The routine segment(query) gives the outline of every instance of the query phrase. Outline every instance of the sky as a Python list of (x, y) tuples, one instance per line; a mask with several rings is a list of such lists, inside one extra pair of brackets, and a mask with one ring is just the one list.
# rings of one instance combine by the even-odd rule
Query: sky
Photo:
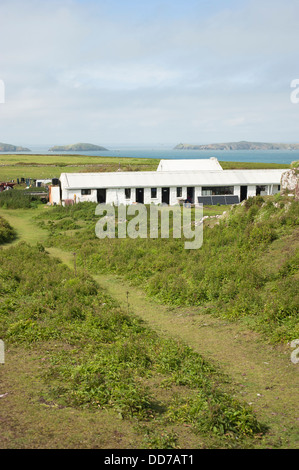
[(150, 0), (0, 0), (0, 86), (0, 141), (17, 145), (59, 145), (86, 142), (96, 144), (174, 145), (181, 143), (201, 144), (244, 140), (264, 142), (299, 142), (299, 103), (291, 102), (291, 82), (299, 78), (299, 30), (298, 26), (299, 0)]

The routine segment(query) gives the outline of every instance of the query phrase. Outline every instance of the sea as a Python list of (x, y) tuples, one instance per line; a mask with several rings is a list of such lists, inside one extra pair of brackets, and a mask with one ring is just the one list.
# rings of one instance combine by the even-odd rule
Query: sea
[(58, 154), (98, 156), (126, 158), (163, 159), (206, 159), (211, 157), (215, 157), (220, 161), (257, 162), (268, 163), (289, 164), (294, 161), (299, 160), (299, 151), (283, 150), (234, 150), (230, 151), (222, 150), (215, 151), (197, 150), (184, 150), (174, 149), (174, 146), (166, 145), (146, 145), (142, 146), (128, 145), (116, 145), (104, 146), (109, 150), (103, 151), (53, 152), (49, 151), (53, 144), (47, 145), (25, 145), (32, 151), (28, 152), (13, 152), (19, 154), (37, 154), (53, 156), (54, 154)]

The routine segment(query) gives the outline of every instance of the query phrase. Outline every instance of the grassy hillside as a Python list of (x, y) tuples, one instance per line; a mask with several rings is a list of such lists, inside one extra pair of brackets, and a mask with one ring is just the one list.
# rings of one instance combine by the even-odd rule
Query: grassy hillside
[(263, 332), (269, 340), (276, 342), (291, 340), (299, 336), (298, 315), (298, 242), (299, 203), (290, 198), (278, 195), (274, 197), (257, 197), (248, 199), (244, 204), (232, 207), (224, 218), (207, 220), (204, 227), (204, 244), (199, 250), (185, 250), (183, 239), (97, 239), (94, 232), (97, 219), (94, 214), (96, 204), (86, 203), (67, 208), (57, 207), (43, 213), (40, 225), (50, 231), (49, 244), (77, 252), (78, 264), (87, 268), (94, 273), (112, 272), (123, 276), (135, 285), (141, 285), (148, 295), (171, 305), (201, 306), (206, 311), (232, 320), (242, 319), (255, 328)]
[(186, 426), (202, 439), (206, 438), (214, 445), (239, 447), (244, 439), (249, 440), (266, 431), (265, 427), (258, 422), (251, 408), (244, 402), (225, 392), (227, 378), (201, 356), (179, 341), (159, 336), (132, 313), (121, 310), (115, 301), (88, 275), (77, 275), (65, 265), (50, 257), (39, 243), (34, 248), (23, 242), (11, 248), (0, 251), (0, 337), (4, 339), (8, 350), (21, 351), (27, 357), (32, 350), (36, 355), (35, 386), (27, 407), (34, 409), (35, 401), (57, 408), (89, 409), (92, 414), (104, 409), (112, 410), (124, 420), (133, 420), (147, 447), (172, 448), (180, 445), (178, 440), (184, 437)]
[[(298, 338), (298, 204), (291, 197), (256, 197), (234, 207), (220, 218), (206, 219), (204, 231), (204, 245), (198, 250), (185, 250), (181, 239), (98, 240), (95, 236), (95, 204), (87, 203), (65, 208), (41, 205), (28, 209), (1, 209), (1, 213), (17, 231), (19, 239), (28, 240), (33, 246), (15, 242), (0, 249), (0, 337), (4, 339), (7, 353), (0, 384), (2, 433), (0, 447), (70, 447), (115, 448), (241, 448), (297, 446), (295, 409), (296, 365), (290, 363), (288, 345), (266, 346), (264, 342), (280, 343)], [(140, 288), (149, 295), (147, 307), (137, 292)], [(122, 308), (117, 301), (113, 289), (123, 293)], [(248, 333), (248, 326), (263, 333), (264, 339), (256, 332)], [(224, 207), (213, 207), (212, 214), (223, 212)], [(211, 360), (210, 349), (218, 354), (218, 360)], [(283, 348), (286, 354), (278, 360), (277, 353)], [(222, 367), (226, 362), (230, 365), (224, 375)], [(65, 265), (52, 256), (59, 256)], [(104, 291), (101, 279), (106, 279)], [(262, 353), (256, 357), (256, 348)]]

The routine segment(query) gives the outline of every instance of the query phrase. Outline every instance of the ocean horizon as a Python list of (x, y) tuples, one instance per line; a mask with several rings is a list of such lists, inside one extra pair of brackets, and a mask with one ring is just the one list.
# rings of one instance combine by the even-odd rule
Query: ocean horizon
[(56, 152), (49, 151), (50, 145), (28, 145), (25, 147), (30, 148), (31, 152), (1, 152), (1, 154), (37, 154), (53, 156), (54, 155), (77, 155), (96, 156), (111, 157), (128, 158), (161, 159), (205, 159), (215, 157), (220, 161), (251, 162), (273, 163), (282, 164), (289, 164), (299, 159), (299, 150), (240, 150), (220, 150), (216, 151), (204, 150), (179, 150), (169, 146), (164, 145), (158, 146), (145, 146), (123, 145), (107, 146), (107, 151), (78, 151)]

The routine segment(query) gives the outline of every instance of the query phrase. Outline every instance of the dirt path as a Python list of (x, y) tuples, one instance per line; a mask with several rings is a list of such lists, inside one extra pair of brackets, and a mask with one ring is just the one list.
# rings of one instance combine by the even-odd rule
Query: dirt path
[(290, 358), (292, 350), (288, 346), (282, 347), (274, 347), (268, 344), (256, 333), (249, 330), (238, 323), (231, 323), (200, 312), (199, 308), (169, 308), (147, 299), (142, 291), (130, 285), (121, 279), (111, 275), (99, 275), (94, 277), (124, 308), (128, 308), (142, 318), (162, 335), (170, 335), (180, 338), (195, 350), (220, 367), (232, 380), (234, 394), (252, 405), (257, 414), (262, 421), (271, 427), (271, 431), (266, 441), (269, 446), (276, 445), (281, 446), (299, 447), (299, 364), (293, 364)]
[[(160, 334), (179, 338), (221, 368), (232, 379), (231, 390), (235, 396), (242, 399), (251, 404), (259, 419), (270, 427), (270, 433), (257, 445), (261, 447), (299, 448), (299, 364), (292, 364), (291, 355), (292, 350), (288, 345), (279, 347), (270, 345), (258, 334), (250, 330), (240, 323), (233, 323), (207, 315), (197, 308), (170, 308), (148, 299), (142, 290), (132, 286), (124, 280), (113, 275), (94, 275), (95, 280), (108, 291), (111, 296), (118, 300), (121, 306), (139, 316)], [(37, 232), (33, 232), (34, 222), (26, 219), (26, 223), (21, 225), (20, 238), (32, 242), (36, 241)], [(73, 255), (58, 248), (46, 248), (50, 255), (60, 258), (65, 263), (74, 269), (74, 259)], [(14, 225), (13, 217), (5, 217)]]
[[(17, 232), (17, 238), (11, 243), (3, 246), (6, 248), (13, 244), (17, 244), (21, 241), (25, 241), (32, 244), (39, 242), (44, 244), (48, 236), (47, 232), (38, 226), (37, 226), (32, 217), (38, 213), (34, 210), (30, 209), (18, 210), (14, 210), (0, 209), (0, 216), (4, 217), (9, 223)], [(38, 210), (39, 211), (43, 210), (44, 206), (40, 206)]]

